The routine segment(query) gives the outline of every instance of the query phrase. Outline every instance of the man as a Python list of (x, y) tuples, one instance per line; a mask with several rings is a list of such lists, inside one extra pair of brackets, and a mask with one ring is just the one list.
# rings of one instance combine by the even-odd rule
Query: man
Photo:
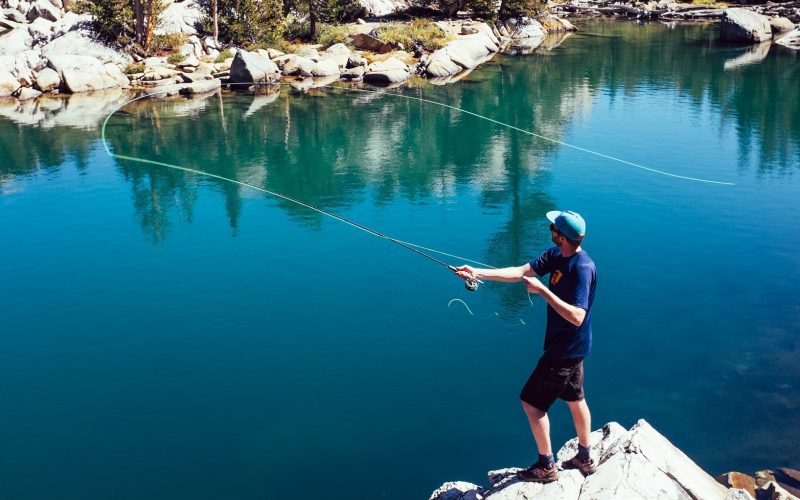
[[(464, 265), (456, 269), (457, 276), (506, 282), (525, 282), (528, 292), (540, 295), (548, 304), (544, 352), (520, 394), (522, 405), (528, 419), (538, 448), (539, 458), (532, 466), (519, 472), (517, 477), (526, 481), (545, 483), (555, 481), (558, 475), (552, 452), (547, 411), (557, 398), (565, 399), (571, 412), (579, 442), (579, 452), (574, 458), (564, 464), (566, 468), (577, 468), (587, 475), (597, 470), (590, 455), (591, 416), (584, 397), (583, 382), (583, 360), (590, 352), (592, 340), (591, 311), (596, 285), (596, 270), (594, 262), (581, 247), (586, 227), (584, 219), (573, 211), (551, 211), (545, 215), (550, 221), (551, 238), (554, 245), (535, 260), (522, 266), (497, 269), (479, 269)], [(544, 286), (536, 277), (549, 274), (549, 288)]]

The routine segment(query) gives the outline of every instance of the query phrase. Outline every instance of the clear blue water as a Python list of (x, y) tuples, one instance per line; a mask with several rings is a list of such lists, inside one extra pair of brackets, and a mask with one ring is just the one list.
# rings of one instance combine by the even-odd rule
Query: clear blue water
[[(541, 351), (545, 307), (538, 299), (532, 308), (521, 285), (488, 284), (472, 295), (443, 269), (411, 252), (303, 208), (230, 183), (107, 157), (99, 138), (99, 122), (113, 106), (82, 112), (82, 125), (18, 118), (63, 113), (77, 102), (71, 100), (55, 112), (53, 106), (4, 104), (0, 127), (0, 260), (0, 399), (0, 482), (6, 498), (395, 498), (425, 498), (445, 480), (485, 482), (486, 470), (531, 463), (536, 449), (516, 397)], [(800, 302), (794, 288), (800, 277), (798, 198), (800, 191), (800, 65), (792, 52), (773, 46), (762, 62), (725, 69), (746, 49), (716, 45), (715, 27), (583, 22), (583, 33), (530, 57), (498, 57), (454, 86), (417, 85), (392, 91), (454, 105), (536, 133), (675, 174), (734, 182), (735, 187), (704, 184), (657, 175), (546, 141), (456, 111), (403, 99), (327, 90), (303, 94), (284, 89), (276, 96), (230, 93), (204, 100), (133, 103), (109, 121), (108, 137), (114, 151), (212, 172), (302, 199), (401, 239), (497, 265), (517, 265), (535, 257), (549, 245), (545, 211), (564, 208), (580, 211), (589, 222), (585, 247), (598, 265), (594, 352), (587, 360), (587, 394), (596, 427), (613, 420), (627, 426), (644, 417), (710, 473), (780, 466), (800, 467)], [(555, 446), (573, 436), (565, 405), (556, 405), (551, 416)]]

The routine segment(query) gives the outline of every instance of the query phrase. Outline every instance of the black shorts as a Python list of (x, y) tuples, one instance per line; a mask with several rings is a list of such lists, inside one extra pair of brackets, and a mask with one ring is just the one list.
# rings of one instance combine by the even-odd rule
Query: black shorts
[(584, 400), (583, 380), (584, 381), (583, 359), (560, 359), (543, 355), (520, 393), (520, 400), (542, 411), (547, 412), (554, 401), (558, 398), (570, 402)]

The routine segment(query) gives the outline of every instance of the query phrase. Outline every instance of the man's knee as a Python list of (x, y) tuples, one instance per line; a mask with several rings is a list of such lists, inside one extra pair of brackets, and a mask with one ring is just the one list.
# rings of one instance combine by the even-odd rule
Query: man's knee
[(520, 400), (522, 406), (525, 413), (534, 417), (540, 419), (547, 415), (547, 412), (541, 410), (523, 400)]

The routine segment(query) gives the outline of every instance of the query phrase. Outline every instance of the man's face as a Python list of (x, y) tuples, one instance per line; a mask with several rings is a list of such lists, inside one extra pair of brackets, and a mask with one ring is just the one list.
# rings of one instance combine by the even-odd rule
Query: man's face
[(560, 248), (565, 238), (561, 232), (557, 228), (552, 222), (550, 225), (551, 236), (551, 240), (554, 244)]

